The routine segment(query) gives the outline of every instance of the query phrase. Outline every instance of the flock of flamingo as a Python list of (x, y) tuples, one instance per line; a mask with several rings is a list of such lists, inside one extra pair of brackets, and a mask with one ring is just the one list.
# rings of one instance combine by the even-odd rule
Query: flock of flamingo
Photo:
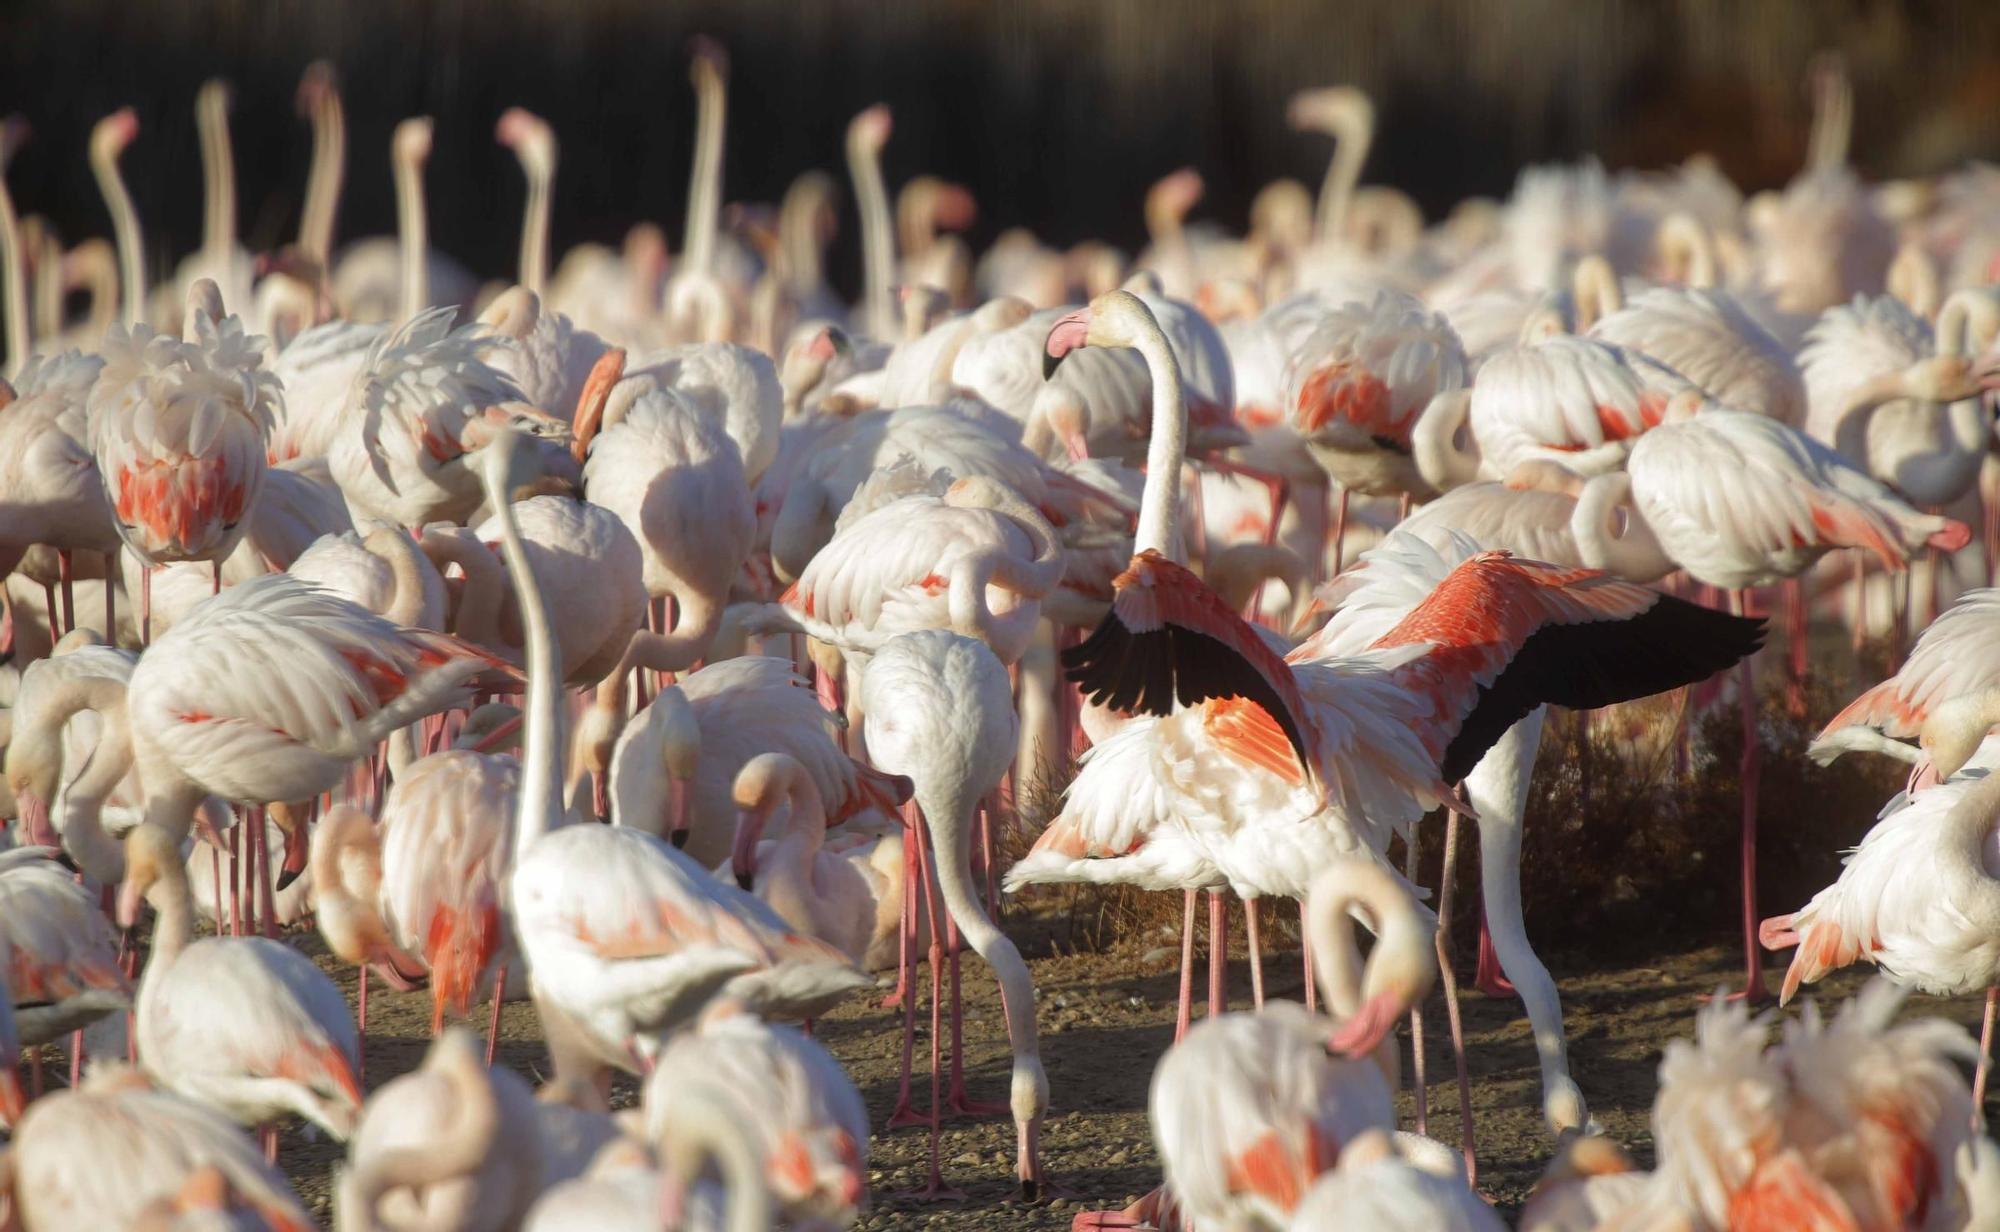
[[(1524, 169), (1508, 201), (1467, 201), (1434, 225), (1394, 189), (1360, 184), (1374, 113), (1349, 87), (1298, 94), (1289, 121), (1336, 141), (1319, 197), (1287, 179), (1259, 193), (1246, 234), (1186, 223), (1203, 183), (1182, 169), (1149, 193), (1142, 255), (1008, 232), (974, 260), (968, 192), (925, 176), (890, 200), (880, 167), (891, 111), (869, 107), (846, 130), (866, 288), (851, 307), (823, 279), (837, 188), (809, 171), (776, 207), (722, 205), (727, 58), (702, 42), (692, 51), (698, 139), (679, 254), (649, 225), (551, 261), (555, 134), (518, 108), (497, 121), (528, 182), (517, 282), (484, 284), (429, 245), (422, 178), (432, 123), (406, 119), (391, 140), (400, 234), (334, 247), (348, 132), (333, 73), (314, 65), (297, 95), (314, 147), (298, 242), (258, 256), (238, 245), (226, 86), (197, 95), (207, 209), (203, 244), (155, 289), (119, 154), (142, 135), (130, 109), (102, 119), (88, 147), (115, 236), (69, 247), (0, 192), (7, 381), (0, 381), (0, 572), (6, 573), (0, 954), (0, 1226), (27, 1230), (314, 1227), (275, 1159), (281, 1131), (343, 1141), (332, 1209), (336, 1229), (844, 1228), (868, 1208), (869, 1113), (811, 1021), (895, 975), (904, 1074), (892, 1123), (929, 1126), (929, 1197), (949, 1197), (936, 1148), (944, 1115), (1011, 1117), (1022, 1201), (1049, 1197), (1039, 1138), (1050, 1103), (1030, 968), (1000, 923), (1001, 896), (1066, 882), (1179, 892), (1184, 912), (1177, 1030), (1149, 1095), (1163, 1184), (1129, 1209), (1079, 1214), (1077, 1227), (1488, 1229), (1502, 1224), (1481, 1195), (1448, 936), (1451, 879), (1432, 897), (1389, 854), (1440, 808), (1449, 868), (1463, 818), (1477, 826), (1485, 929), (1480, 985), (1517, 990), (1533, 1023), (1554, 1162), (1519, 1218), (1522, 1229), (2000, 1228), (2000, 1159), (1978, 1115), (2000, 970), (2000, 601), (1992, 391), (2000, 386), (2000, 174), (1988, 167), (1871, 186), (1846, 166), (1851, 91), (1822, 68), (1807, 164), (1789, 187), (1745, 197), (1708, 162), (1612, 176), (1593, 163)], [(1680, 715), (1731, 688), (1743, 711), (1745, 987), (1713, 1001), (1660, 1065), (1650, 1172), (1600, 1133), (1568, 1068), (1557, 988), (1521, 923), (1521, 827), (1547, 706), (1589, 709), (1680, 690)], [(1812, 755), (1890, 754), (1914, 769), (1834, 883), (1793, 913), (1762, 919), (1755, 898), (1758, 658), (1769, 613), (1783, 618), (1765, 668), (1800, 688), (1811, 627), (1915, 643), (1899, 672), (1832, 717)], [(1398, 1027), (1442, 980), (1459, 1065), (1460, 1143), (1398, 1128)], [(958, 979), (966, 946), (998, 977), (1013, 1068), (1004, 1104), (969, 1097)], [(363, 1074), (369, 983), (429, 990), (435, 1041), (412, 1072)], [(1761, 1014), (1760, 948), (1794, 948), (1782, 995), (1860, 961), (1883, 971), (1835, 1016)], [(1263, 998), (1271, 898), (1297, 900), (1306, 1003)], [(530, 999), (547, 1049), (545, 1086), (491, 1063), (502, 1002)], [(1898, 1021), (1904, 988), (1986, 997), (1986, 1040), (1940, 1020)], [(1245, 913), (1254, 1006), (1231, 1012), (1222, 976), (1230, 897)], [(1206, 894), (1208, 1013), (1194, 1021), (1195, 942)], [(920, 1003), (928, 996), (930, 1096), (912, 1093)], [(1066, 786), (1046, 820), (1016, 808), (1036, 784)], [(611, 1109), (615, 1073), (640, 1079), (637, 1106)], [(353, 1005), (327, 971), (358, 969)]]

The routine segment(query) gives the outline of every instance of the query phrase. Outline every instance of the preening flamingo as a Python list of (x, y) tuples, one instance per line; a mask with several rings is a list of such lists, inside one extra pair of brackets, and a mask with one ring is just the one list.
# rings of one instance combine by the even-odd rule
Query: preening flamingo
[[(1946, 764), (1963, 765), (1985, 734), (1975, 719), (1991, 689), (2000, 682), (2000, 591), (1986, 588), (1968, 591), (1924, 630), (1903, 663), (1891, 677), (1865, 691), (1830, 719), (1806, 752), (1824, 765), (1847, 751), (1883, 752), (1910, 761), (1930, 758), (1936, 749)], [(1926, 736), (1920, 748), (1896, 743)]]
[[(767, 753), (750, 760), (737, 775), (734, 793), (739, 812), (730, 865), (739, 886), (758, 895), (799, 932), (828, 942), (865, 970), (877, 970), (892, 964), (901, 907), (902, 836), (864, 836), (861, 841), (828, 848), (826, 811), (811, 776), (801, 764), (783, 753)], [(780, 807), (784, 810), (776, 839), (760, 848)]]
[(174, 1198), (202, 1169), (217, 1169), (240, 1202), (253, 1208), (258, 1226), (276, 1232), (306, 1232), (316, 1225), (276, 1167), (262, 1158), (253, 1144), (221, 1114), (167, 1092), (154, 1090), (141, 1074), (121, 1065), (99, 1064), (80, 1089), (53, 1093), (33, 1104), (13, 1135), (7, 1169), (0, 1169), (0, 1198), (10, 1202), (25, 1232), (52, 1232), (85, 1227), (131, 1227), (153, 1204)]
[(801, 1226), (847, 1226), (856, 1216), (867, 1194), (869, 1133), (866, 1109), (852, 1080), (822, 1045), (786, 1026), (767, 1024), (721, 1004), (695, 1028), (678, 1034), (661, 1053), (645, 1084), (646, 1137), (656, 1141), (671, 1137), (679, 1093), (712, 1082), (733, 1096), (733, 1104), (761, 1158), (764, 1187), (770, 1191), (783, 1218)]
[(137, 925), (141, 900), (151, 903), (157, 914), (154, 938), (137, 998), (135, 1036), (139, 1061), (159, 1084), (184, 1097), (217, 1108), (245, 1125), (267, 1124), (284, 1113), (300, 1115), (339, 1140), (350, 1134), (362, 1102), (357, 1038), (340, 990), (299, 951), (266, 937), (192, 939), (193, 903), (177, 840), (158, 825), (142, 824), (127, 836), (127, 873), (119, 891), (118, 920), (126, 929)]

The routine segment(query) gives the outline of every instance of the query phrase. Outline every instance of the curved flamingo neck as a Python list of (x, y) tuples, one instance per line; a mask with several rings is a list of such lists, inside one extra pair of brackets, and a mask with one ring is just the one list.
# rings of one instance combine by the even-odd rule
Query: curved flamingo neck
[(499, 524), (503, 553), (513, 581), (524, 626), (524, 662), (527, 679), (523, 705), (525, 733), (516, 810), (515, 856), (518, 865), (537, 839), (560, 822), (564, 812), (556, 763), (560, 742), (560, 661), (539, 583), (535, 578), (506, 488), (506, 471), (516, 443), (511, 429), (486, 448), (497, 452), (483, 461), (482, 476), (488, 500)]
[(122, 315), (124, 324), (129, 328), (138, 324), (143, 317), (147, 290), (142, 257), (142, 242), (138, 217), (118, 163), (119, 149), (101, 148), (94, 141), (91, 159), (94, 172), (112, 220), (123, 286)]
[(345, 168), (345, 124), (344, 109), (337, 91), (329, 84), (314, 106), (312, 118), (314, 146), (299, 234), (299, 247), (324, 270), (330, 269), (333, 239)]
[[(1381, 867), (1355, 860), (1340, 872), (1323, 873), (1314, 887), (1306, 908), (1306, 926), (1314, 947), (1315, 975), (1330, 1006), (1338, 1012), (1348, 1005), (1356, 1006), (1369, 987), (1388, 978), (1399, 978), (1420, 992), (1428, 988), (1429, 941), (1422, 920), (1408, 896)], [(1373, 918), (1378, 941), (1364, 966), (1358, 985), (1352, 967), (1353, 946), (1351, 908), (1364, 907)]]
[(1341, 123), (1333, 127), (1336, 144), (1318, 199), (1315, 224), (1318, 239), (1322, 242), (1338, 242), (1343, 235), (1361, 173), (1372, 143), (1372, 123), (1360, 122)]
[(393, 590), (390, 605), (383, 615), (397, 625), (408, 627), (428, 627), (434, 614), (425, 611), (426, 597), (423, 557), (407, 532), (397, 528), (385, 528), (370, 534), (364, 542), (364, 549), (387, 565), (391, 574)]
[(1135, 323), (1129, 343), (1146, 362), (1152, 386), (1152, 416), (1145, 485), (1143, 489), (1134, 546), (1135, 553), (1153, 550), (1179, 563), (1186, 563), (1178, 529), (1181, 472), (1186, 452), (1187, 415), (1184, 394), (1177, 362), (1165, 335), (1149, 312)]
[(231, 254), (236, 234), (236, 190), (232, 148), (228, 124), (226, 91), (219, 83), (211, 82), (204, 86), (198, 99), (198, 126), (206, 192), (203, 251), (210, 265), (210, 276), (219, 276)]
[(829, 191), (821, 173), (811, 172), (793, 183), (781, 204), (778, 224), (780, 253), (784, 283), (794, 296), (803, 296), (818, 290), (823, 281), (821, 243), (818, 231), (818, 217)]
[(881, 168), (879, 149), (866, 143), (851, 143), (849, 158), (861, 223), (864, 258), (864, 317), (870, 336), (881, 341), (894, 338), (897, 324), (892, 291), (895, 255), (889, 206)]
[(151, 948), (143, 977), (148, 982), (168, 972), (193, 938), (193, 899), (185, 864), (178, 858), (163, 860), (157, 878), (146, 897), (155, 909), (156, 919)]
[(662, 1163), (677, 1203), (685, 1200), (687, 1189), (706, 1166), (713, 1164), (727, 1193), (726, 1232), (761, 1232), (774, 1226), (773, 1202), (765, 1178), (762, 1151), (749, 1137), (737, 1100), (706, 1080), (676, 1095), (669, 1135), (661, 1146)]
[(727, 104), (727, 90), (719, 69), (714, 63), (702, 62), (696, 65), (692, 80), (697, 98), (697, 129), (682, 253), (683, 269), (702, 274), (712, 273), (720, 207)]
[(26, 364), (31, 347), (25, 255), (21, 231), (11, 196), (5, 185), (4, 170), (0, 170), (0, 298), (0, 311), (5, 313), (7, 359), (5, 368), (0, 370), (9, 378), (17, 377)]
[(539, 297), (545, 293), (548, 269), (555, 155), (554, 143), (551, 139), (547, 160), (523, 157), (522, 162), (527, 185), (518, 265), (521, 285)]
[[(1650, 528), (1638, 511), (1630, 506), (1631, 482), (1628, 472), (1615, 471), (1593, 477), (1583, 484), (1571, 517), (1570, 531), (1585, 566), (1606, 570), (1631, 581), (1646, 582), (1663, 575), (1673, 567)], [(1627, 521), (1622, 535), (1614, 533), (1613, 524), (1619, 506), (1627, 506)]]
[(423, 158), (414, 151), (405, 149), (400, 130), (394, 151), (394, 175), (397, 203), (401, 273), (399, 317), (406, 322), (429, 306), (427, 221), (423, 189)]

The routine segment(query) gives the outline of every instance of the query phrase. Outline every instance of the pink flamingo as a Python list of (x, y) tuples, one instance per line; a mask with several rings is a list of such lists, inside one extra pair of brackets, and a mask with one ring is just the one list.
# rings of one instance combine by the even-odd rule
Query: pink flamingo
[[(192, 939), (193, 903), (177, 840), (158, 825), (142, 824), (127, 835), (127, 874), (118, 899), (118, 922), (127, 929), (137, 925), (141, 901), (151, 902), (157, 914), (154, 941), (140, 985), (134, 1035), (139, 1061), (156, 1080), (183, 1097), (217, 1108), (243, 1124), (267, 1125), (284, 1112), (298, 1114), (341, 1141), (351, 1132), (363, 1099), (359, 1081), (359, 1046), (343, 997), (331, 980), (295, 949), (264, 937)], [(275, 1159), (275, 1128), (267, 1128), (266, 1156)]]
[[(750, 760), (737, 775), (734, 793), (739, 812), (731, 865), (736, 882), (762, 899), (799, 932), (829, 942), (866, 971), (893, 965), (901, 903), (902, 836), (874, 836), (828, 849), (826, 812), (810, 775), (800, 763), (784, 753), (766, 753)], [(771, 819), (781, 806), (785, 809), (780, 836), (761, 850)]]
[[(133, 1227), (148, 1207), (181, 1193), (191, 1177), (207, 1167), (221, 1171), (229, 1186), (271, 1232), (307, 1232), (316, 1226), (281, 1174), (234, 1125), (210, 1108), (155, 1089), (135, 1069), (100, 1063), (80, 1088), (54, 1093), (32, 1106), (15, 1133), (8, 1167), (0, 1170), (0, 1197), (10, 1201), (26, 1232), (47, 1232), (86, 1227)], [(81, 1164), (110, 1159), (121, 1161), (118, 1168), (78, 1170)]]
[[(1663, 423), (1634, 442), (1628, 464), (1634, 501), (1666, 552), (1698, 581), (1735, 591), (1738, 611), (1748, 610), (1747, 589), (1797, 575), (1822, 555), (1842, 547), (1864, 548), (1897, 572), (1927, 544), (1954, 551), (1970, 539), (1965, 524), (1914, 511), (1829, 448), (1771, 418), (1717, 407), (1692, 394), (1676, 400)], [(1747, 658), (1740, 667), (1743, 726), (1743, 917), (1747, 996), (1763, 997), (1754, 884), (1757, 785), (1760, 761), (1753, 670)]]
[(508, 431), (497, 439), (483, 462), (482, 480), (497, 511), (503, 546), (525, 623), (528, 685), (524, 711), (526, 736), (517, 804), (511, 889), (514, 925), (560, 1075), (594, 1080), (609, 1067), (636, 1069), (656, 1055), (663, 1033), (690, 1019), (710, 996), (728, 984), (734, 995), (768, 1013), (816, 1014), (867, 980), (824, 944), (797, 937), (756, 899), (721, 884), (669, 844), (626, 826), (567, 825), (557, 774), (557, 664), (548, 614), (505, 492), (517, 474), (516, 436)]
[(855, 1218), (867, 1194), (869, 1132), (866, 1109), (852, 1080), (824, 1047), (790, 1027), (765, 1023), (722, 1004), (708, 1014), (697, 1028), (679, 1034), (663, 1049), (645, 1087), (646, 1137), (657, 1142), (672, 1135), (681, 1092), (713, 1082), (730, 1092), (763, 1163), (763, 1186), (769, 1189), (782, 1219), (802, 1225), (846, 1225)]

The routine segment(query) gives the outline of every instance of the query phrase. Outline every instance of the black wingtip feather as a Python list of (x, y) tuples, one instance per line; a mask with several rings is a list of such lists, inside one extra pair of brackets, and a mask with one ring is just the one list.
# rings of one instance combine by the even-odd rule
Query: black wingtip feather
[(1440, 768), (1445, 782), (1460, 782), (1508, 728), (1543, 703), (1585, 710), (1632, 700), (1704, 680), (1742, 660), (1762, 646), (1767, 628), (1763, 619), (1739, 617), (1663, 594), (1645, 613), (1627, 619), (1545, 626), (1530, 636), (1504, 671), (1486, 688), (1447, 748)]
[(1089, 701), (1118, 710), (1162, 716), (1172, 713), (1176, 701), (1188, 708), (1210, 698), (1244, 697), (1265, 710), (1281, 728), (1309, 776), (1313, 773), (1302, 732), (1288, 706), (1262, 674), (1226, 643), (1194, 630), (1171, 624), (1143, 633), (1132, 633), (1113, 612), (1082, 643), (1061, 652), (1066, 678), (1077, 684)]

